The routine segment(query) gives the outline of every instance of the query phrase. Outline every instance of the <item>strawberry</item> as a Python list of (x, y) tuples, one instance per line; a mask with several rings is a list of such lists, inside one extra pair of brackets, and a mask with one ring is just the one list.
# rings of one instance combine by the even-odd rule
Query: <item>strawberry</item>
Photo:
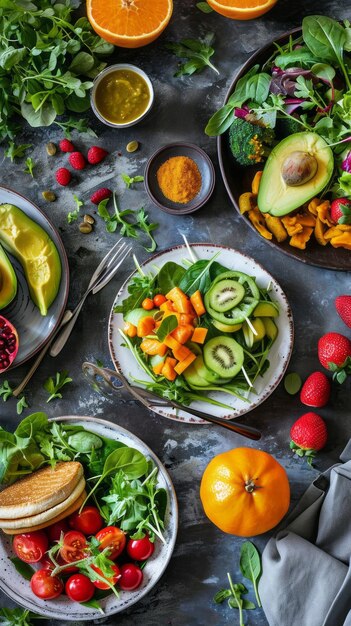
[(90, 198), (91, 202), (97, 205), (102, 201), (112, 196), (112, 192), (110, 189), (106, 188), (100, 188), (93, 193)]
[(344, 197), (342, 198), (338, 198), (332, 201), (330, 208), (330, 213), (332, 221), (336, 224), (351, 224), (351, 203), (349, 199)]
[(308, 406), (319, 408), (325, 406), (329, 401), (331, 389), (330, 381), (324, 373), (320, 372), (313, 372), (306, 380), (300, 392), (300, 399), (302, 403)]
[(335, 302), (335, 306), (338, 313), (341, 318), (348, 327), (351, 328), (351, 295), (341, 295), (336, 298)]
[(92, 164), (96, 164), (102, 161), (109, 153), (104, 149), (100, 147), (96, 146), (92, 146), (88, 151), (87, 158), (89, 163)]
[(56, 176), (56, 180), (59, 184), (63, 186), (67, 186), (70, 182), (72, 177), (71, 172), (66, 168), (62, 167), (57, 170), (55, 176)]
[(85, 168), (86, 164), (85, 158), (84, 157), (82, 153), (77, 151), (75, 151), (70, 153), (69, 157), (69, 161), (72, 167), (77, 170), (81, 170)]
[(62, 139), (59, 143), (59, 147), (61, 151), (65, 153), (72, 152), (76, 149), (75, 148), (72, 142), (67, 139)]
[(327, 439), (327, 429), (324, 420), (317, 414), (313, 412), (308, 412), (300, 417), (292, 426), (290, 432), (290, 448), (300, 457), (306, 456), (308, 460), (309, 464), (311, 464), (316, 452), (320, 450), (326, 445)]
[(333, 372), (333, 379), (336, 379), (340, 384), (344, 382), (348, 374), (351, 374), (351, 342), (348, 338), (341, 334), (333, 332), (330, 332), (321, 337), (318, 342), (318, 354), (319, 360), (323, 367)]

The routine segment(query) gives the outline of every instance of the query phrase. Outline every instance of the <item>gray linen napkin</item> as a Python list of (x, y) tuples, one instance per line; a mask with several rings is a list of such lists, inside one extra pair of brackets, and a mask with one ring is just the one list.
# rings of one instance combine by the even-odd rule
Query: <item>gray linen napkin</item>
[(259, 591), (266, 616), (270, 626), (351, 626), (351, 440), (340, 458), (345, 462), (331, 468), (312, 483), (285, 522), (285, 528), (270, 539), (262, 555), (263, 574), (259, 584)]

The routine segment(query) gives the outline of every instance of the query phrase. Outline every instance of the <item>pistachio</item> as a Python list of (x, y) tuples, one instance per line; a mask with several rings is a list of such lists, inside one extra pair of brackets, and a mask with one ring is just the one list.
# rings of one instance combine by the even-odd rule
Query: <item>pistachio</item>
[(48, 142), (46, 145), (46, 150), (48, 155), (51, 156), (55, 155), (57, 151), (57, 149), (56, 145), (52, 142)]
[(92, 225), (86, 222), (82, 222), (79, 226), (79, 228), (80, 232), (84, 234), (89, 234), (91, 231), (92, 233)]
[(54, 202), (56, 199), (56, 195), (53, 191), (47, 190), (46, 190), (42, 192), (42, 196), (44, 199), (45, 200), (49, 202)]
[(89, 214), (85, 214), (83, 218), (84, 223), (89, 223), (87, 224), (93, 225), (95, 223), (95, 219), (90, 215)]
[(138, 150), (139, 145), (138, 141), (134, 140), (130, 142), (129, 142), (126, 147), (127, 152), (131, 153), (132, 152), (136, 152), (134, 151)]

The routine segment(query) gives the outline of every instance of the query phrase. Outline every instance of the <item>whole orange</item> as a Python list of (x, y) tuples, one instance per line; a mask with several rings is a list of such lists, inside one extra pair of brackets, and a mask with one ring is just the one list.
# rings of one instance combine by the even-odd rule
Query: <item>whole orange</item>
[(222, 15), (229, 18), (239, 20), (245, 20), (257, 18), (267, 12), (276, 4), (277, 0), (207, 0), (211, 8)]
[(200, 498), (207, 517), (219, 528), (223, 531), (235, 535), (248, 537), (266, 532), (278, 524), (288, 510), (290, 499), (290, 490), (287, 475), (284, 469), (269, 453), (251, 448), (242, 447), (230, 450), (214, 457), (207, 466), (202, 477), (200, 489)]

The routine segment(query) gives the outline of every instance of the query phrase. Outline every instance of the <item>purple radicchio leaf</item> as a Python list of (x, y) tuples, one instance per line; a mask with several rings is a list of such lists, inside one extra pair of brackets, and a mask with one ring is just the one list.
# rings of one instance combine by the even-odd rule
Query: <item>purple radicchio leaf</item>
[(243, 107), (239, 108), (235, 108), (234, 113), (235, 117), (245, 119), (249, 112), (249, 108), (247, 106), (243, 105)]
[(270, 92), (276, 95), (287, 95), (293, 98), (297, 87), (296, 78), (299, 76), (303, 76), (307, 79), (309, 79), (317, 83), (319, 79), (309, 70), (304, 70), (297, 67), (292, 67), (294, 68), (289, 68), (283, 71), (275, 72), (275, 70), (272, 74), (272, 79), (270, 85)]
[(344, 160), (343, 159), (342, 166), (342, 170), (347, 171), (345, 172), (351, 173), (351, 152), (349, 152)]

